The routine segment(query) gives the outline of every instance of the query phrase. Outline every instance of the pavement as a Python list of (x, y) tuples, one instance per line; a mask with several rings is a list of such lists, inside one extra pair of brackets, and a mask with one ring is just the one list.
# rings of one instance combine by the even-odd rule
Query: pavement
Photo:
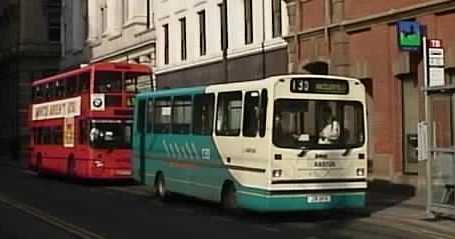
[(388, 225), (400, 227), (406, 226), (408, 228), (413, 228), (427, 233), (444, 236), (451, 235), (455, 238), (455, 215), (428, 215), (426, 211), (426, 199), (420, 195), (416, 195), (414, 187), (409, 185), (391, 183), (386, 181), (374, 180), (369, 182), (367, 206), (366, 210), (370, 215), (369, 219), (378, 221)]
[[(349, 209), (346, 213), (358, 213), (363, 221), (403, 230), (411, 230), (433, 235), (436, 238), (455, 238), (455, 216), (439, 216), (435, 218), (429, 218), (425, 209), (425, 199), (420, 196), (416, 195), (415, 190), (412, 186), (401, 184), (394, 184), (387, 181), (373, 180), (369, 182), (369, 187), (367, 195), (367, 207), (364, 209), (353, 210)], [(138, 185), (129, 185), (125, 187), (113, 187), (114, 190), (139, 195), (149, 195), (150, 193), (144, 186)], [(23, 169), (23, 165), (18, 162), (7, 160), (0, 160), (0, 166), (5, 166)]]

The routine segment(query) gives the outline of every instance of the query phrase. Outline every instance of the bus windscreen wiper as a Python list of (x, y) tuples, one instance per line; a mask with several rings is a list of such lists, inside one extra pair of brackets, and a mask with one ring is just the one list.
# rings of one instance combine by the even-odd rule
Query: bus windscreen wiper
[(349, 155), (350, 151), (351, 153), (352, 147), (348, 145), (345, 150), (343, 154), (342, 155), (342, 156), (346, 156)]
[(310, 150), (309, 150), (304, 146), (300, 148), (302, 149), (300, 150), (303, 150), (296, 156), (300, 157), (304, 157)]

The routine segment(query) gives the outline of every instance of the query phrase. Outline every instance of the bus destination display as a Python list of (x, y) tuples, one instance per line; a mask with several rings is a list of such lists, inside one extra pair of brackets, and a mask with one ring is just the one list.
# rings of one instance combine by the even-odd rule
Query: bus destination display
[(291, 84), (290, 88), (291, 92), (296, 93), (309, 93), (330, 94), (348, 94), (349, 90), (348, 84), (346, 81), (338, 80), (332, 80), (304, 78), (297, 78), (291, 80)]

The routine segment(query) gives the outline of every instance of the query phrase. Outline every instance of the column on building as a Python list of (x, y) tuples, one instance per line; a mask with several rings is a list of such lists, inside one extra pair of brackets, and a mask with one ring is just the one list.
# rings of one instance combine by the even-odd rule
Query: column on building
[(72, 7), (71, 12), (72, 10), (72, 19), (71, 23), (72, 25), (71, 44), (72, 42), (71, 50), (80, 50), (83, 48), (84, 44), (83, 40), (81, 36), (83, 33), (83, 21), (80, 20), (83, 18), (82, 9), (82, 0), (74, 0), (69, 4), (73, 6)]
[(96, 43), (99, 39), (99, 35), (100, 31), (99, 26), (99, 20), (100, 20), (98, 15), (99, 9), (99, 5), (98, 0), (89, 0), (88, 3), (88, 18), (89, 16), (88, 23), (88, 37), (87, 41), (91, 44), (92, 44)]
[(122, 2), (117, 0), (106, 0), (107, 2), (107, 7), (108, 21), (107, 32), (109, 37), (116, 37), (120, 35), (122, 30), (122, 20), (121, 16), (122, 12)]
[(129, 1), (130, 11), (130, 21), (133, 23), (145, 24), (147, 21), (147, 0), (136, 0), (132, 1)]

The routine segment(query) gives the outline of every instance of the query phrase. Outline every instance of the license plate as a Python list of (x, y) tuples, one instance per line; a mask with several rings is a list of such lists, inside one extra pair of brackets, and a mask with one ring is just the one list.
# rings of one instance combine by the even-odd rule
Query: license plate
[(312, 195), (307, 197), (307, 202), (310, 203), (326, 203), (331, 201), (331, 196), (329, 195)]
[(132, 175), (132, 171), (130, 170), (117, 170), (116, 173), (116, 175), (123, 176), (128, 176)]

